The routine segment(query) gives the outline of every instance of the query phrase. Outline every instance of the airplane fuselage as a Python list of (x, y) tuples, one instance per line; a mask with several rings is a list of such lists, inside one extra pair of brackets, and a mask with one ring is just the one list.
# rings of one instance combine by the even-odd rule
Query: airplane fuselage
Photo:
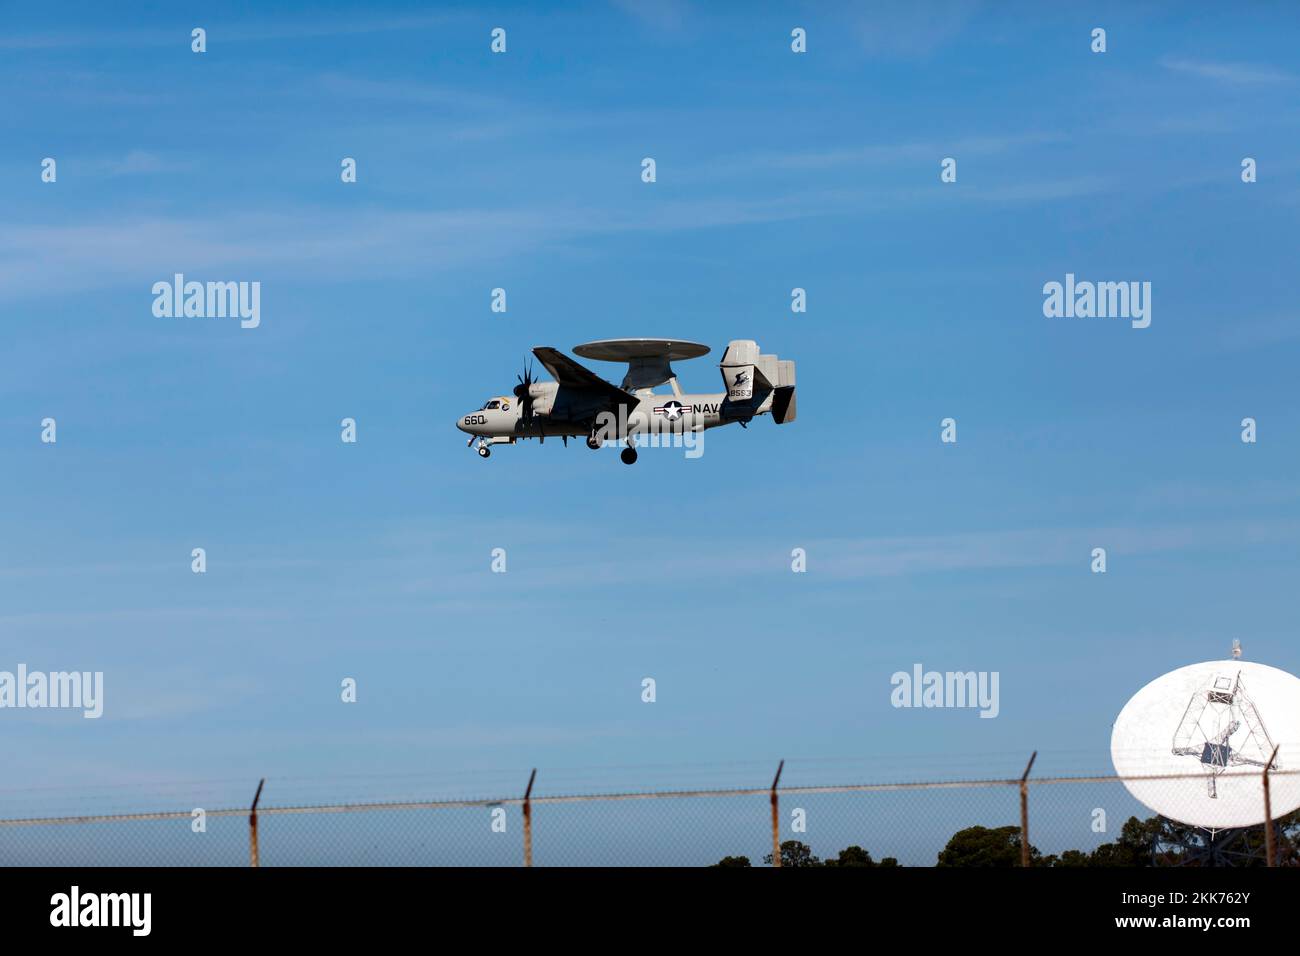
[(531, 416), (524, 417), (523, 403), (511, 396), (502, 396), (489, 400), (483, 409), (463, 415), (456, 426), (466, 433), (497, 441), (525, 438), (561, 436), (587, 437), (596, 432), (608, 440), (619, 440), (650, 432), (670, 434), (711, 428), (737, 421), (746, 421), (767, 409), (752, 402), (734, 403), (723, 392), (675, 395), (641, 391), (636, 396), (637, 404), (622, 413), (592, 413), (581, 408), (552, 408), (549, 400), (555, 395), (555, 387), (549, 383), (534, 386), (538, 393)]

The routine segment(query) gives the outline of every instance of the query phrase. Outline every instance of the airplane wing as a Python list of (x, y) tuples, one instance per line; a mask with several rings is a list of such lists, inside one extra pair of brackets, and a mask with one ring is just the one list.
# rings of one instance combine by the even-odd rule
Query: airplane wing
[(587, 392), (605, 402), (611, 407), (622, 404), (633, 408), (638, 402), (637, 398), (600, 377), (568, 356), (551, 347), (534, 347), (533, 352), (559, 384), (562, 390), (567, 389)]

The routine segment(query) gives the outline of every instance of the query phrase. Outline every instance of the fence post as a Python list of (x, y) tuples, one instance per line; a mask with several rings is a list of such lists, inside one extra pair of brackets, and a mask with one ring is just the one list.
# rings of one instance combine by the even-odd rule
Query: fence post
[(1263, 771), (1264, 816), (1265, 834), (1266, 866), (1271, 867), (1276, 867), (1276, 845), (1274, 827), (1271, 811), (1269, 772), (1277, 755), (1280, 745), (1276, 745)]
[(770, 796), (773, 855), (773, 866), (779, 868), (781, 864), (781, 854), (779, 834), (778, 804), (779, 800), (777, 789), (785, 761), (782, 759), (779, 763), (777, 771), (771, 787)]
[(1031, 756), (1019, 783), (1021, 823), (1021, 867), (1030, 867), (1030, 849), (1028, 829), (1028, 792), (1027, 779), (1036, 758), (1036, 750)]
[(533, 767), (523, 800), (522, 810), (523, 816), (524, 844), (524, 866), (532, 868), (532, 840), (531, 817), (531, 793), (537, 770)]
[(257, 807), (266, 778), (262, 778), (259, 783), (250, 811), (249, 821), (250, 833), (250, 866), (255, 868), (259, 867), (259, 853)]

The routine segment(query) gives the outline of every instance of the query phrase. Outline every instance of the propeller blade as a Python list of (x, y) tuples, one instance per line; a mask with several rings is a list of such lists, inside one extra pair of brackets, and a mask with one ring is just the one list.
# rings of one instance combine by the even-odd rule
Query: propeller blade
[(533, 417), (533, 397), (530, 390), (531, 386), (534, 382), (533, 373), (533, 368), (531, 360), (525, 359), (522, 375), (517, 375), (518, 384), (513, 391), (516, 397), (521, 402), (521, 418), (527, 421)]

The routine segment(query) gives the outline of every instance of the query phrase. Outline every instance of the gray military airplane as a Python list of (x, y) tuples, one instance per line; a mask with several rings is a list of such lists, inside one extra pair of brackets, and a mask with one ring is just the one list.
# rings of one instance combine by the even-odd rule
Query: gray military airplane
[[(683, 394), (670, 363), (702, 356), (710, 352), (706, 345), (678, 340), (636, 338), (595, 341), (573, 347), (577, 355), (593, 360), (628, 363), (628, 372), (617, 387), (553, 347), (535, 347), (533, 353), (556, 381), (536, 383), (528, 366), (510, 395), (493, 396), (481, 408), (457, 419), (457, 427), (470, 435), (468, 446), (477, 443), (479, 456), (489, 458), (492, 446), (528, 438), (562, 437), (585, 437), (588, 448), (599, 449), (607, 440), (624, 444), (620, 459), (627, 464), (636, 462), (639, 435), (682, 434), (737, 422), (744, 427), (756, 416), (770, 413), (777, 425), (795, 421), (795, 362), (760, 353), (754, 340), (730, 341), (719, 366), (726, 391), (718, 393)], [(654, 392), (655, 387), (669, 383), (672, 395)]]

